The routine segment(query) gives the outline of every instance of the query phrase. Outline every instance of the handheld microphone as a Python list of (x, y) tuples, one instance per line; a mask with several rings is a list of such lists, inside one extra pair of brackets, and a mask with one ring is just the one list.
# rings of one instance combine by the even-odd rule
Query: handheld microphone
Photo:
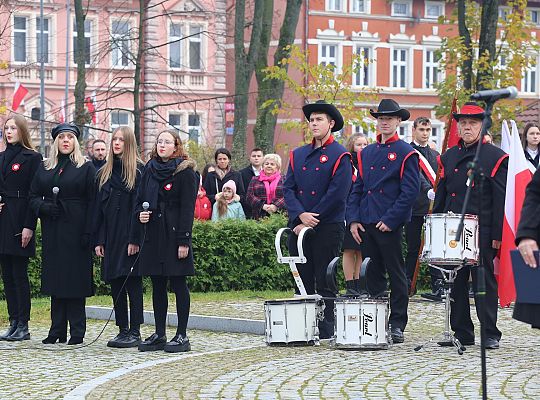
[(0, 204), (2, 201), (2, 196), (0, 194)]
[(470, 96), (470, 99), (475, 100), (483, 101), (490, 100), (495, 101), (501, 99), (507, 98), (512, 99), (516, 98), (518, 94), (518, 90), (515, 86), (511, 86), (503, 89), (492, 90), (488, 90), (480, 91)]
[(142, 203), (142, 207), (144, 211), (148, 211), (149, 207), (149, 203), (145, 201), (145, 202)]
[(56, 206), (57, 202), (57, 196), (60, 190), (59, 187), (56, 186), (52, 188), (53, 198), (53, 202)]

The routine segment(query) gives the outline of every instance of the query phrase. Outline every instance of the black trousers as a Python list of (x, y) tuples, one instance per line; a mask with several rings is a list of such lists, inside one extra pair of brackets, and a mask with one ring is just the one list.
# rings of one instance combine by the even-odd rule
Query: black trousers
[[(411, 284), (420, 250), (422, 235), (422, 231), (424, 220), (424, 216), (412, 216), (411, 221), (405, 225), (405, 238), (407, 245), (407, 253), (405, 259), (405, 266), (409, 288)], [(429, 266), (429, 270), (431, 278), (431, 283), (432, 291), (434, 292), (438, 289), (437, 280), (442, 279), (442, 273), (438, 270)]]
[(7, 305), (9, 320), (27, 323), (30, 318), (31, 301), (30, 294), (30, 287), (28, 275), (28, 264), (29, 258), (25, 257), (9, 255), (1, 255), (0, 260), (4, 289)]
[[(324, 297), (335, 297), (336, 295), (329, 287), (326, 281), (326, 273), (328, 265), (334, 258), (339, 256), (344, 235), (345, 226), (344, 223), (336, 223), (332, 224), (326, 224), (317, 226), (304, 237), (303, 251), (308, 261), (304, 264), (297, 264), (297, 268), (306, 290), (307, 294), (318, 294)], [(329, 337), (333, 335), (334, 331), (334, 300), (325, 300), (324, 320), (319, 325), (321, 337)], [(292, 232), (289, 236), (288, 245), (289, 251), (291, 255), (298, 255), (297, 242), (297, 236)], [(298, 288), (295, 293), (299, 293)]]
[(151, 276), (153, 291), (152, 295), (156, 332), (160, 336), (164, 336), (166, 331), (166, 321), (168, 306), (167, 283), (169, 279), (171, 290), (175, 293), (176, 301), (176, 307), (178, 323), (177, 328), (177, 334), (186, 335), (187, 326), (189, 317), (190, 305), (190, 294), (185, 276), (176, 276), (172, 277), (160, 276)]
[(363, 225), (366, 232), (361, 232), (362, 244), (362, 253), (365, 258), (370, 257), (372, 262), (367, 271), (367, 281), (368, 289), (371, 295), (376, 295), (386, 290), (387, 284), (386, 271), (390, 281), (390, 307), (391, 311), (389, 322), (392, 328), (400, 328), (404, 330), (407, 324), (408, 320), (407, 310), (408, 306), (408, 287), (401, 247), (402, 237), (402, 226), (391, 232), (381, 232), (374, 224)]
[(86, 321), (85, 304), (86, 298), (63, 298), (51, 297), (51, 325), (48, 336), (63, 337), (67, 336), (67, 326), (69, 321), (71, 337), (84, 337), (86, 329)]
[[(121, 328), (128, 328), (130, 322), (132, 329), (139, 329), (140, 325), (144, 322), (143, 313), (143, 298), (142, 277), (138, 276), (130, 276), (129, 278), (123, 277), (119, 277), (111, 280), (111, 293), (114, 303), (116, 325)], [(128, 320), (128, 296), (129, 298), (129, 323)]]
[[(473, 288), (476, 293), (477, 285), (477, 267), (471, 267), (467, 266), (459, 269), (452, 291), (451, 296), (453, 300), (451, 303), (451, 326), (457, 338), (461, 340), (470, 341), (474, 340), (474, 328), (470, 314), (469, 283), (469, 277), (472, 273), (472, 278)], [(493, 259), (496, 253), (494, 249), (485, 247), (481, 249), (483, 266), (484, 266), (486, 291), (485, 298), (485, 317), (486, 337), (500, 340), (501, 336), (501, 332), (496, 325), (497, 321), (498, 303), (498, 285), (495, 277), (494, 270)], [(480, 320), (483, 311), (479, 302), (475, 301), (477, 314)]]

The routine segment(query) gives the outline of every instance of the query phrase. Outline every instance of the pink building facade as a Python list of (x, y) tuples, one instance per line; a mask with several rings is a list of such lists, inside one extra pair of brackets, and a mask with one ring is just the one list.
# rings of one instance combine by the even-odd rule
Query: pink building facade
[[(146, 39), (140, 63), (142, 84), (139, 100), (145, 110), (142, 118), (140, 135), (143, 153), (150, 151), (156, 134), (162, 129), (173, 128), (179, 131), (183, 139), (192, 139), (201, 144), (222, 145), (225, 139), (224, 123), (226, 92), (225, 50), (226, 0), (171, 0), (160, 3), (160, 7), (148, 7), (144, 31)], [(7, 28), (2, 33), (0, 48), (0, 59), (9, 62), (9, 73), (0, 77), (0, 98), (5, 98), (9, 109), (16, 79), (29, 90), (24, 103), (17, 111), (27, 116), (31, 124), (35, 144), (39, 146), (40, 72), (40, 56), (44, 53), (45, 67), (45, 116), (47, 136), (52, 125), (65, 119), (71, 122), (75, 108), (73, 91), (75, 86), (77, 70), (74, 61), (75, 19), (72, 3), (69, 18), (65, 2), (45, 0), (43, 25), (40, 18), (39, 1), (8, 1), (0, 15), (0, 23)], [(86, 66), (86, 94), (96, 111), (94, 117), (85, 130), (85, 139), (101, 138), (108, 141), (114, 128), (121, 125), (133, 125), (133, 90), (135, 65), (138, 43), (139, 1), (97, 0), (88, 6), (85, 24)], [(68, 86), (69, 97), (64, 101), (66, 81)], [(41, 28), (43, 32), (44, 46), (40, 46)], [(66, 77), (66, 57), (69, 63)]]

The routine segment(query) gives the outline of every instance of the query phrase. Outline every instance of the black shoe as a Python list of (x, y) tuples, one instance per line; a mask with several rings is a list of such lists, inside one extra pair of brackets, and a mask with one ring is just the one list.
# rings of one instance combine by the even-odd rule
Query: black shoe
[(13, 334), (17, 329), (18, 322), (13, 320), (9, 322), (11, 323), (10, 324), (6, 331), (0, 335), (0, 340), (7, 340), (7, 338)]
[(403, 332), (401, 328), (392, 328), (391, 331), (391, 337), (394, 344), (404, 343), (404, 336)]
[[(471, 346), (475, 344), (474, 337), (473, 339), (463, 340), (460, 339), (456, 337), (456, 338), (462, 346)], [(455, 346), (454, 345), (452, 341), (439, 341), (436, 343), (440, 346), (445, 347)]]
[(137, 347), (141, 342), (141, 338), (140, 333), (138, 329), (132, 329), (125, 332), (120, 338), (116, 338), (111, 341), (107, 344), (108, 347), (119, 348), (130, 348)]
[(499, 340), (498, 340), (494, 338), (486, 338), (485, 343), (485, 348), (488, 349), (499, 349), (500, 345), (499, 344)]
[(358, 296), (360, 293), (357, 291), (356, 286), (357, 286), (356, 283), (357, 280), (352, 280), (348, 281), (345, 281), (346, 289), (345, 297), (346, 296)]
[(82, 344), (83, 342), (83, 337), (81, 337), (71, 336), (67, 344), (70, 345), (75, 345)]
[(19, 341), (28, 340), (30, 339), (30, 335), (28, 327), (28, 323), (20, 322), (17, 324), (17, 328), (13, 334), (7, 337), (5, 340), (10, 341)]
[(172, 340), (166, 343), (164, 347), (164, 351), (169, 353), (186, 352), (191, 350), (190, 342), (187, 335), (177, 334)]
[(67, 336), (63, 336), (59, 337), (60, 336), (54, 336), (50, 335), (43, 339), (42, 342), (44, 344), (53, 344), (57, 342), (58, 340), (58, 343), (65, 343), (67, 340)]
[(138, 344), (138, 350), (142, 352), (149, 351), (154, 351), (163, 350), (167, 341), (166, 335), (160, 337), (156, 332), (149, 337), (143, 341)]
[(119, 333), (112, 339), (107, 342), (107, 347), (118, 348), (118, 344), (125, 339), (128, 335), (128, 329), (126, 328), (120, 328)]

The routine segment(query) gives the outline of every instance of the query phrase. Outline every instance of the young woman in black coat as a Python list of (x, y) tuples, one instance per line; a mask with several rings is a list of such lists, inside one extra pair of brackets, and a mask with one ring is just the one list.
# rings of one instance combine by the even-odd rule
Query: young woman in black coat
[(0, 154), (0, 262), (10, 324), (8, 329), (0, 336), (0, 340), (17, 341), (30, 339), (28, 324), (31, 306), (28, 267), (29, 257), (35, 256), (35, 244), (34, 233), (36, 226), (37, 218), (34, 212), (29, 208), (28, 193), (32, 179), (41, 163), (41, 155), (34, 150), (31, 140), (26, 120), (17, 114), (8, 117), (3, 128), (3, 141), (6, 146), (6, 150)]
[[(167, 130), (158, 134), (150, 159), (146, 166), (142, 177), (137, 199), (138, 214), (140, 222), (145, 225), (145, 242), (141, 249), (139, 266), (142, 274), (151, 277), (153, 289), (153, 303), (156, 332), (139, 344), (139, 351), (154, 351), (163, 349), (167, 352), (183, 352), (191, 349), (186, 332), (190, 306), (190, 295), (185, 277), (194, 274), (194, 263), (191, 238), (195, 204), (199, 180), (195, 170), (195, 162), (189, 158), (184, 151), (182, 143), (176, 131)], [(167, 342), (165, 329), (168, 304), (167, 285), (168, 280), (176, 296), (176, 303), (178, 326), (176, 334), (171, 341)], [(148, 211), (142, 211), (145, 201), (149, 204)]]
[(85, 298), (93, 295), (92, 252), (90, 238), (92, 230), (92, 204), (95, 197), (95, 169), (91, 162), (86, 162), (77, 140), (80, 135), (79, 129), (74, 125), (63, 123), (53, 128), (51, 135), (54, 140), (50, 157), (38, 171), (32, 182), (30, 193), (30, 205), (41, 221), (42, 233), (42, 258), (41, 289), (43, 293), (51, 296), (51, 325), (48, 337), (41, 341), (45, 344), (67, 341), (67, 325), (69, 321), (71, 337), (68, 344), (82, 344), (86, 329)]
[(215, 170), (207, 174), (203, 182), (203, 186), (206, 191), (207, 196), (213, 205), (215, 202), (215, 194), (222, 192), (223, 184), (230, 180), (234, 181), (236, 185), (237, 191), (236, 193), (240, 196), (240, 201), (244, 201), (246, 192), (240, 172), (233, 170), (231, 164), (231, 153), (225, 148), (218, 148), (215, 153), (215, 159), (216, 163)]
[[(143, 297), (142, 280), (136, 263), (142, 229), (134, 214), (137, 188), (140, 182), (142, 163), (138, 155), (136, 140), (133, 130), (127, 126), (120, 126), (113, 133), (108, 156), (104, 165), (97, 173), (98, 190), (95, 207), (95, 234), (96, 242), (95, 251), (97, 256), (104, 257), (102, 265), (102, 278), (111, 285), (111, 292), (114, 303), (116, 324), (119, 328), (119, 334), (107, 343), (107, 347), (120, 348), (136, 347), (141, 340), (140, 333), (140, 326), (143, 322)], [(128, 323), (128, 296), (130, 307), (130, 317)]]

